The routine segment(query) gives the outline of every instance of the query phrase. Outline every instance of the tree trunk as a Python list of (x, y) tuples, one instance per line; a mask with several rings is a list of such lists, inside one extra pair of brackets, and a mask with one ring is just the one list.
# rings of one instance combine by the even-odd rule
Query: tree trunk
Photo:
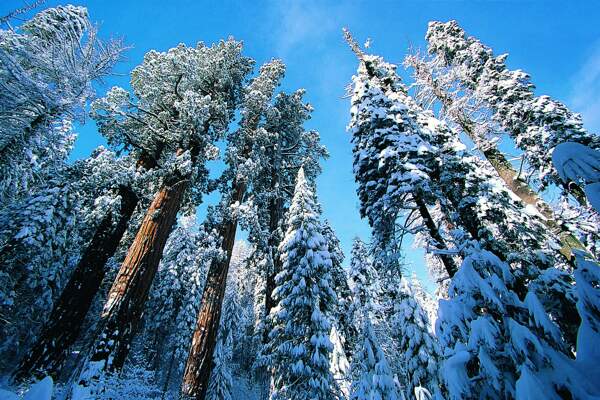
[[(444, 240), (440, 234), (438, 229), (425, 203), (421, 198), (419, 194), (415, 194), (414, 199), (419, 211), (420, 215), (424, 222), (429, 234), (437, 243), (438, 250), (447, 250)], [(451, 254), (443, 254), (436, 254), (442, 262), (450, 278), (452, 278), (458, 269)]]
[[(228, 218), (219, 231), (222, 238), (221, 248), (227, 256), (212, 260), (208, 273), (207, 280), (203, 292), (201, 303), (183, 378), (182, 389), (182, 396), (191, 398), (204, 400), (206, 395), (213, 362), (213, 352), (215, 347), (220, 320), (222, 304), (225, 292), (227, 276), (236, 234), (237, 222), (236, 218)], [(246, 191), (246, 184), (238, 182), (234, 182), (232, 190), (232, 196), (230, 200), (230, 205), (242, 202)]]
[(82, 324), (105, 275), (105, 265), (108, 259), (114, 254), (123, 235), (133, 212), (138, 202), (136, 195), (128, 187), (120, 187), (121, 205), (118, 216), (108, 213), (103, 219), (73, 272), (64, 290), (55, 304), (48, 321), (33, 347), (21, 362), (13, 376), (15, 380), (20, 381), (28, 378), (33, 375), (37, 378), (49, 375), (56, 379), (65, 360), (68, 350), (78, 337)]
[[(148, 293), (159, 264), (165, 244), (173, 226), (189, 181), (180, 180), (176, 182), (164, 184), (154, 198), (146, 213), (141, 225), (110, 290), (101, 317), (99, 338), (92, 350), (87, 367), (92, 367), (82, 374), (80, 384), (87, 385), (87, 380), (95, 378), (101, 370), (112, 371), (119, 370), (123, 365), (142, 316)], [(96, 370), (90, 365), (96, 365)]]
[[(558, 224), (550, 206), (533, 191), (525, 181), (519, 179), (519, 175), (512, 165), (506, 158), (494, 145), (482, 151), (483, 155), (490, 163), (507, 186), (509, 190), (519, 197), (524, 204), (532, 206), (544, 217), (543, 222), (559, 240), (561, 244), (560, 253), (571, 262), (573, 249), (579, 249), (587, 252), (585, 246), (564, 226)], [(423, 76), (427, 76), (428, 82), (434, 94), (446, 110), (452, 110), (453, 99), (440, 89), (428, 70), (424, 70), (425, 65), (416, 63), (412, 66), (417, 70), (421, 70)], [(452, 113), (451, 118), (469, 137), (475, 143), (479, 142), (474, 130), (474, 122), (467, 117), (464, 113), (457, 111)], [(573, 185), (566, 188), (577, 200), (582, 205), (586, 205), (585, 195), (579, 187)]]
[[(268, 244), (272, 251), (273, 271), (266, 271), (265, 313), (265, 319), (269, 314), (271, 309), (276, 305), (274, 300), (272, 294), (276, 286), (275, 279), (276, 274), (281, 270), (282, 266), (281, 260), (278, 253), (278, 238), (275, 234), (279, 226), (279, 223), (282, 216), (283, 207), (281, 199), (273, 199), (270, 205), (269, 210), (270, 221), (269, 222), (269, 231), (270, 235)], [(266, 343), (268, 339), (268, 329), (264, 331), (263, 343)]]

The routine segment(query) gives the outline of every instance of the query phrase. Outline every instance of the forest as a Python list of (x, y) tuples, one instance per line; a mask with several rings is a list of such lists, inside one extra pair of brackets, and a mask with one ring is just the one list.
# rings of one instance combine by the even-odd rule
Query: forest
[[(422, 28), (427, 48), (398, 49), (399, 65), (372, 52), (370, 43), (360, 44), (349, 29), (339, 29), (339, 37), (354, 60), (355, 72), (345, 90), (347, 132), (338, 132), (350, 142), (359, 216), (369, 224), (369, 237), (356, 237), (346, 255), (334, 228), (324, 215), (317, 182), (330, 153), (318, 131), (307, 126), (318, 105), (309, 103), (305, 89), (287, 90), (286, 71), (294, 67), (275, 57), (259, 65), (240, 40), (228, 37), (214, 43), (178, 44), (165, 51), (150, 50), (128, 74), (130, 87), (97, 88), (126, 57), (130, 45), (121, 39), (109, 39), (84, 6), (48, 6), (37, 0), (0, 17), (0, 400), (102, 399), (289, 400), (453, 400), (469, 399), (566, 400), (600, 399), (600, 137), (584, 128), (582, 116), (557, 99), (536, 93), (532, 75), (507, 65), (507, 55), (495, 51), (454, 20), (430, 22)], [(80, 159), (71, 158), (81, 122), (94, 122), (106, 143)], [(404, 268), (407, 243), (424, 250), (424, 264), (435, 289)]]

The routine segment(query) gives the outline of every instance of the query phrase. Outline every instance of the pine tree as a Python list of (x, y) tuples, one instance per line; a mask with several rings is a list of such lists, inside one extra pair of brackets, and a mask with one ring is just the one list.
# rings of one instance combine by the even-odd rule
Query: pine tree
[[(424, 232), (434, 251), (438, 253), (450, 277), (456, 272), (456, 263), (447, 253), (448, 247), (429, 211), (439, 198), (438, 190), (432, 186), (429, 165), (436, 162), (433, 147), (419, 136), (418, 126), (414, 124), (415, 117), (408, 108), (398, 102), (398, 98), (405, 96), (393, 65), (381, 63), (378, 57), (363, 54), (349, 32), (345, 31), (346, 39), (359, 59), (358, 74), (353, 77), (351, 120), (348, 128), (352, 136), (355, 179), (357, 183), (361, 217), (366, 217), (372, 229), (375, 248), (386, 256), (393, 258), (402, 236), (408, 231), (412, 233)], [(421, 224), (415, 226), (416, 221), (412, 218), (415, 213), (419, 215)], [(405, 219), (405, 224), (398, 223), (398, 219)]]
[(373, 399), (390, 400), (395, 400), (399, 398), (396, 389), (396, 385), (382, 349), (379, 345), (368, 315), (364, 313), (362, 320), (360, 340), (357, 344), (351, 368), (353, 378), (350, 399), (355, 400), (369, 400)]
[(359, 313), (355, 318), (360, 317), (362, 310), (366, 310), (371, 314), (377, 305), (381, 290), (380, 283), (377, 270), (374, 268), (373, 261), (369, 254), (369, 251), (365, 243), (360, 238), (354, 238), (351, 253), (351, 259), (349, 273), (349, 279), (353, 296), (353, 300), (354, 306), (353, 311)]
[[(452, 240), (463, 261), (450, 286), (451, 311), (441, 314), (437, 325), (446, 332), (442, 345), (449, 350), (443, 368), (445, 381), (452, 399), (488, 396), (510, 397), (531, 376), (542, 377), (556, 385), (552, 390), (564, 390), (568, 385), (544, 374), (546, 370), (556, 371), (561, 368), (551, 355), (557, 353), (569, 354), (557, 327), (548, 315), (561, 315), (555, 320), (560, 323), (563, 316), (568, 320), (571, 302), (569, 298), (568, 275), (550, 266), (552, 261), (542, 247), (549, 240), (539, 220), (525, 212), (521, 204), (514, 201), (502, 186), (494, 183), (494, 176), (481, 167), (449, 129), (429, 112), (423, 111), (407, 94), (395, 72), (395, 67), (377, 57), (361, 55), (361, 64), (381, 80), (371, 80), (391, 102), (386, 109), (365, 109), (403, 125), (411, 126), (410, 136), (403, 134), (379, 154), (407, 155), (398, 161), (410, 166), (420, 165), (417, 176), (421, 179), (427, 178), (429, 193), (434, 194), (446, 219), (453, 227)], [(506, 359), (490, 359), (491, 351), (476, 352), (483, 344), (507, 349), (493, 356), (508, 355)], [(498, 380), (504, 370), (521, 372), (515, 379)], [(397, 109), (406, 110), (402, 118), (392, 117)], [(420, 143), (421, 152), (410, 153), (415, 142)], [(386, 197), (397, 191), (397, 185), (387, 189)], [(370, 134), (379, 138), (381, 130), (374, 129)], [(490, 378), (481, 380), (469, 378), (480, 375)], [(353, 111), (353, 115), (360, 115), (361, 109)], [(472, 370), (463, 369), (468, 362)], [(492, 296), (489, 290), (501, 292)], [(466, 343), (470, 343), (470, 351), (465, 349)], [(565, 323), (568, 329), (572, 320)], [(389, 179), (387, 174), (381, 178)]]
[(192, 214), (181, 217), (178, 225), (170, 235), (146, 306), (144, 330), (143, 334), (148, 361), (154, 370), (165, 391), (169, 390), (172, 385), (178, 385), (181, 378), (192, 333), (208, 268), (214, 257), (222, 257), (216, 237), (216, 232), (206, 225), (198, 227), (196, 221), (196, 214)]
[(443, 117), (459, 127), (475, 144), (477, 148), (494, 169), (509, 190), (517, 196), (525, 204), (536, 210), (545, 217), (542, 222), (557, 236), (561, 244), (560, 252), (566, 259), (571, 259), (571, 252), (573, 248), (584, 249), (584, 245), (577, 239), (555, 213), (550, 205), (545, 202), (532, 188), (498, 148), (496, 134), (501, 128), (497, 126), (497, 122), (490, 119), (480, 109), (480, 103), (472, 91), (458, 91), (454, 90), (460, 80), (458, 71), (447, 67), (441, 57), (435, 57), (428, 59), (416, 53), (405, 58), (405, 65), (412, 67), (414, 71), (415, 85), (418, 89), (417, 98), (420, 102), (432, 108), (436, 101), (441, 104)]
[(331, 268), (332, 264), (326, 241), (320, 232), (322, 228), (318, 220), (317, 206), (314, 195), (304, 175), (303, 169), (300, 169), (292, 203), (287, 218), (287, 232), (280, 247), (283, 263), (282, 270), (276, 277), (277, 287), (273, 293), (278, 305), (272, 310), (273, 328), (270, 334), (270, 361), (272, 366), (273, 386), (272, 399), (335, 399), (333, 391), (334, 384), (329, 367), (329, 357), (332, 347), (329, 337), (331, 324), (330, 320), (335, 309), (336, 298), (332, 286)]

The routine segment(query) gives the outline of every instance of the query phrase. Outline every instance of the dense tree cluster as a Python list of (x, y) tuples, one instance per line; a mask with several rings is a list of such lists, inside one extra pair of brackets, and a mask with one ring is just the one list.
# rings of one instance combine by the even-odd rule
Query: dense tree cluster
[[(212, 44), (180, 45), (163, 52), (151, 50), (130, 74), (130, 90), (115, 86), (97, 98), (94, 83), (111, 72), (125, 48), (120, 41), (101, 41), (84, 7), (60, 6), (44, 10), (15, 27), (0, 20), (0, 98), (0, 384), (29, 398), (112, 399), (264, 399), (283, 400), (510, 399), (586, 399), (599, 397), (600, 275), (597, 254), (600, 194), (600, 139), (584, 129), (580, 116), (549, 96), (536, 96), (528, 74), (507, 69), (506, 58), (465, 33), (455, 21), (429, 23), (426, 54), (408, 54), (404, 64), (414, 72), (414, 85), (403, 84), (395, 66), (379, 56), (365, 53), (346, 29), (344, 35), (359, 63), (350, 85), (350, 132), (360, 214), (372, 229), (368, 242), (355, 237), (347, 264), (335, 229), (323, 218), (316, 185), (327, 152), (317, 131), (304, 128), (313, 110), (302, 89), (287, 93), (279, 89), (287, 68), (280, 59), (269, 60), (254, 72), (255, 61), (244, 54), (243, 43), (232, 38)], [(68, 162), (76, 135), (73, 126), (89, 113), (107, 143), (83, 159)], [(436, 284), (435, 297), (404, 270), (403, 252), (410, 241), (426, 250), (425, 264)], [(513, 165), (497, 145), (499, 138), (510, 140), (522, 156), (521, 166)], [(550, 202), (547, 189), (561, 193), (560, 203)], [(218, 199), (213, 205), (202, 204), (209, 194)], [(15, 394), (0, 388), (0, 397), (15, 398)]]

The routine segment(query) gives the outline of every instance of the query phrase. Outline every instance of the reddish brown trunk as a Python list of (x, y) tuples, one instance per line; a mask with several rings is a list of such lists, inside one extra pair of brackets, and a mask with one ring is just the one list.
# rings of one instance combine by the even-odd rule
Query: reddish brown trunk
[(107, 301), (101, 316), (101, 327), (99, 339), (92, 351), (90, 358), (90, 362), (104, 362), (103, 367), (109, 371), (119, 370), (122, 366), (128, 353), (131, 341), (136, 332), (152, 282), (156, 272), (168, 237), (175, 222), (177, 213), (181, 205), (183, 195), (188, 185), (188, 181), (182, 180), (172, 184), (165, 184), (156, 195), (145, 215), (143, 221), (109, 292)]
[(86, 250), (74, 270), (64, 290), (55, 304), (50, 316), (37, 341), (20, 364), (14, 374), (14, 378), (18, 381), (28, 378), (32, 375), (38, 378), (48, 375), (57, 378), (66, 356), (68, 350), (78, 337), (82, 324), (105, 275), (105, 264), (116, 250), (138, 201), (137, 197), (129, 188), (121, 187), (119, 191), (121, 198), (121, 206), (119, 215), (107, 214), (101, 222)]
[[(201, 303), (183, 378), (182, 389), (183, 396), (198, 399), (205, 399), (212, 368), (213, 353), (216, 341), (220, 321), (222, 304), (226, 286), (226, 281), (237, 229), (237, 219), (231, 218), (221, 227), (220, 234), (223, 240), (221, 247), (227, 256), (221, 259), (214, 259), (210, 266), (202, 297)], [(231, 205), (242, 201), (246, 190), (245, 183), (234, 183), (232, 192)]]

